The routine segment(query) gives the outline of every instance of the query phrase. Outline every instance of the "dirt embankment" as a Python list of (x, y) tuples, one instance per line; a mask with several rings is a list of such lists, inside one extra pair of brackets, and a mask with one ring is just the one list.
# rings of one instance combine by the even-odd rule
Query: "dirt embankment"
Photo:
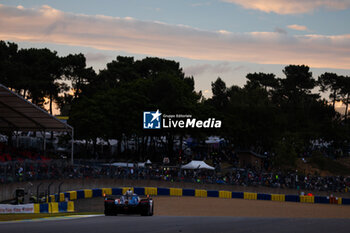
[[(247, 217), (268, 217), (301, 218), (350, 218), (350, 206), (339, 205), (321, 204), (294, 203), (290, 202), (280, 202), (253, 200), (231, 199), (209, 198), (183, 197), (153, 197), (155, 205), (155, 215), (162, 216), (224, 216)], [(94, 198), (92, 199), (82, 199), (75, 202), (76, 211), (87, 212), (103, 212), (103, 198)]]

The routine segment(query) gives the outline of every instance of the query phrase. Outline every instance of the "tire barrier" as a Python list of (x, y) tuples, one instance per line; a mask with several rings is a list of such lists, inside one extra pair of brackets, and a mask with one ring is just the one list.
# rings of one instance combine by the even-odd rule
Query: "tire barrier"
[[(215, 190), (193, 189), (171, 188), (143, 187), (122, 187), (118, 188), (106, 188), (88, 189), (73, 191), (69, 191), (59, 194), (51, 195), (50, 199), (56, 202), (67, 200), (72, 201), (72, 200), (96, 197), (100, 197), (106, 195), (121, 195), (130, 189), (135, 193), (139, 195), (164, 196), (181, 196), (204, 197), (215, 197), (227, 199), (238, 198), (238, 199), (255, 200), (261, 200), (283, 202), (317, 203), (327, 204), (350, 205), (350, 198), (329, 197), (323, 196), (294, 195), (276, 194), (270, 194), (247, 192), (234, 192), (221, 190), (219, 191)], [(53, 208), (53, 211), (57, 210), (55, 203)]]

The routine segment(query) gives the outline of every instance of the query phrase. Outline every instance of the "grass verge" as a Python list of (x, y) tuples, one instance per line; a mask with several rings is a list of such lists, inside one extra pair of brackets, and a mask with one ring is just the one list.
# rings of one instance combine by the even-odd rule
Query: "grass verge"
[(35, 219), (39, 218), (56, 217), (64, 216), (79, 215), (88, 215), (103, 214), (100, 212), (80, 212), (78, 213), (62, 213), (48, 214), (44, 213), (32, 214), (0, 214), (0, 221), (7, 221), (24, 220)]

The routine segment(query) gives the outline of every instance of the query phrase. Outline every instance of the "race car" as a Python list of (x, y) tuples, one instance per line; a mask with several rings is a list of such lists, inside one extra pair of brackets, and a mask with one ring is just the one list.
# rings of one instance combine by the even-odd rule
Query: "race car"
[(130, 195), (112, 196), (106, 196), (104, 202), (104, 212), (105, 216), (109, 216), (121, 214), (139, 214), (143, 216), (151, 216), (153, 215), (154, 205), (152, 198), (149, 197), (141, 199), (138, 195), (134, 194)]

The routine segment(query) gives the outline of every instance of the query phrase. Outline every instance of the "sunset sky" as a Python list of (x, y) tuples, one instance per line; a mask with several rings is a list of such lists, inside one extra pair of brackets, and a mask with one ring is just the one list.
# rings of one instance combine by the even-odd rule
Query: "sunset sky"
[(179, 61), (187, 75), (194, 75), (197, 90), (202, 90), (205, 96), (211, 96), (210, 85), (219, 75), (230, 86), (234, 84), (241, 86), (246, 82), (245, 75), (250, 72), (272, 72), (283, 78), (281, 70), (287, 64), (305, 64), (311, 67), (315, 78), (325, 71), (334, 72), (344, 75), (350, 75), (350, 0), (97, 0), (61, 0), (57, 1), (29, 0), (0, 0), (0, 40), (17, 42), (21, 48), (34, 47), (46, 47), (56, 51), (61, 55), (83, 52), (86, 56), (89, 66), (93, 66), (97, 72), (118, 55), (134, 56), (137, 60), (149, 56), (155, 56)]

